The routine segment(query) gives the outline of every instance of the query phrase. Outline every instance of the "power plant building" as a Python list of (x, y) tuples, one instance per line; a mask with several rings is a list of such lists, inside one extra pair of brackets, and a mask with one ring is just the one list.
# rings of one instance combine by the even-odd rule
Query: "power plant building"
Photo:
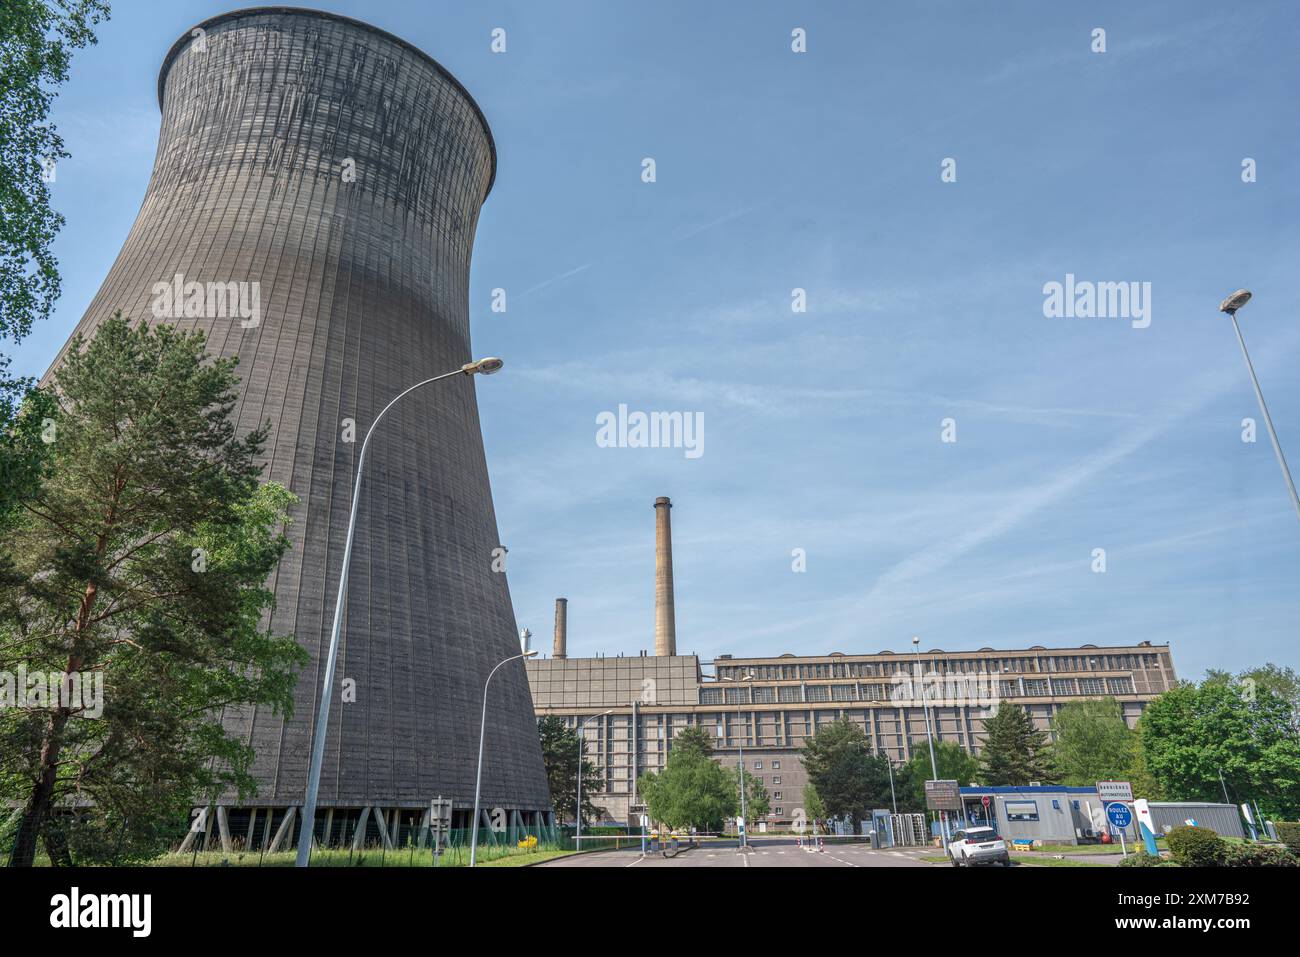
[[(664, 769), (675, 736), (688, 726), (704, 727), (714, 742), (714, 756), (734, 768), (742, 743), (748, 771), (767, 789), (771, 811), (765, 824), (788, 825), (802, 806), (806, 776), (798, 754), (806, 740), (822, 726), (845, 717), (861, 726), (872, 748), (899, 764), (927, 751), (926, 706), (936, 742), (954, 742), (977, 754), (984, 739), (983, 720), (1000, 701), (1024, 707), (1038, 728), (1047, 731), (1052, 715), (1067, 703), (1104, 695), (1118, 699), (1126, 722), (1133, 727), (1146, 704), (1177, 683), (1170, 648), (1144, 641), (1135, 644), (1002, 650), (947, 651), (933, 648), (916, 651), (761, 657), (723, 655), (708, 663), (694, 655), (668, 654), (575, 658), (567, 653), (568, 635), (555, 641), (567, 654), (526, 662), (537, 716), (556, 715), (574, 729), (583, 721), (587, 755), (599, 770), (588, 794), (611, 822), (634, 823), (642, 805), (635, 788), (639, 775)], [(656, 500), (656, 648), (663, 647), (661, 625), (672, 606), (671, 571), (666, 588), (661, 587), (664, 566), (671, 570), (671, 544), (664, 534), (667, 499)], [(572, 819), (573, 808), (556, 808), (561, 818)]]

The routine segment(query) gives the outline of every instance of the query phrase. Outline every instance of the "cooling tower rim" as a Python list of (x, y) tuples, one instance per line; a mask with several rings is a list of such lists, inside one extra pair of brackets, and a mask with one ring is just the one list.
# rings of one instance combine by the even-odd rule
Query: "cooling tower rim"
[(430, 65), (456, 88), (469, 104), (480, 121), (488, 141), (491, 161), (490, 177), (484, 195), (485, 200), (494, 185), (497, 169), (497, 152), (491, 128), (480, 106), (466, 88), (449, 70), (420, 48), (398, 36), (360, 20), (336, 13), (311, 8), (271, 5), (242, 8), (207, 18), (189, 27), (171, 47), (164, 58), (157, 81), (157, 93), (160, 112), (163, 108), (165, 81), (171, 65), (175, 58), (192, 38), (192, 31), (197, 28), (205, 29), (230, 20), (257, 15), (305, 15), (340, 22), (366, 30), (411, 52)]

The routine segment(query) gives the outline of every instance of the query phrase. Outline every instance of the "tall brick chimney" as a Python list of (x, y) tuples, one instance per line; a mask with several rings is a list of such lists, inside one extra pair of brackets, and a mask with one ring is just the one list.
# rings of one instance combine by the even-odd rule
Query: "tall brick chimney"
[(660, 497), (655, 500), (654, 506), (656, 513), (655, 614), (655, 656), (672, 656), (676, 654), (675, 614), (670, 511), (672, 506), (669, 497)]
[(557, 598), (555, 608), (554, 640), (552, 657), (556, 659), (565, 659), (567, 655), (567, 598)]

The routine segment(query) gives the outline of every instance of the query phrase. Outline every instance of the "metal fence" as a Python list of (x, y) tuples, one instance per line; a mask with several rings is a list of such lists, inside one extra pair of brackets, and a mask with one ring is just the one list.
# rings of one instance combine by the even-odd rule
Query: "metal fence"
[[(302, 820), (290, 809), (264, 812), (264, 817), (237, 820), (199, 812), (192, 821), (145, 825), (100, 820), (69, 814), (47, 821), (35, 851), (35, 865), (219, 867), (289, 867), (295, 865)], [(471, 828), (432, 829), (417, 816), (396, 814), (366, 821), (357, 815), (341, 820), (318, 815), (310, 863), (314, 867), (469, 867), (474, 834)], [(533, 824), (516, 817), (498, 826), (482, 826), (477, 830), (476, 864), (487, 866), (525, 866), (579, 850), (572, 828), (546, 825), (539, 814)], [(581, 851), (639, 846), (641, 833), (617, 828), (584, 828)], [(9, 863), (13, 830), (0, 821), (1, 841), (0, 863)]]

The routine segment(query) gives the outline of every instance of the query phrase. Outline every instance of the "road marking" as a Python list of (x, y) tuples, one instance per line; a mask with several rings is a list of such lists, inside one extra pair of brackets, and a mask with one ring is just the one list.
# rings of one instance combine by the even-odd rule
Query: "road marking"
[(858, 867), (859, 865), (850, 861), (844, 860), (833, 855), (827, 854), (830, 859), (835, 860), (852, 867)]
[(638, 858), (624, 867), (629, 867), (634, 866), (644, 860), (646, 856), (642, 855), (638, 857)]
[(744, 862), (744, 866), (747, 868), (749, 867), (749, 860), (748, 855), (742, 854), (742, 858)]

